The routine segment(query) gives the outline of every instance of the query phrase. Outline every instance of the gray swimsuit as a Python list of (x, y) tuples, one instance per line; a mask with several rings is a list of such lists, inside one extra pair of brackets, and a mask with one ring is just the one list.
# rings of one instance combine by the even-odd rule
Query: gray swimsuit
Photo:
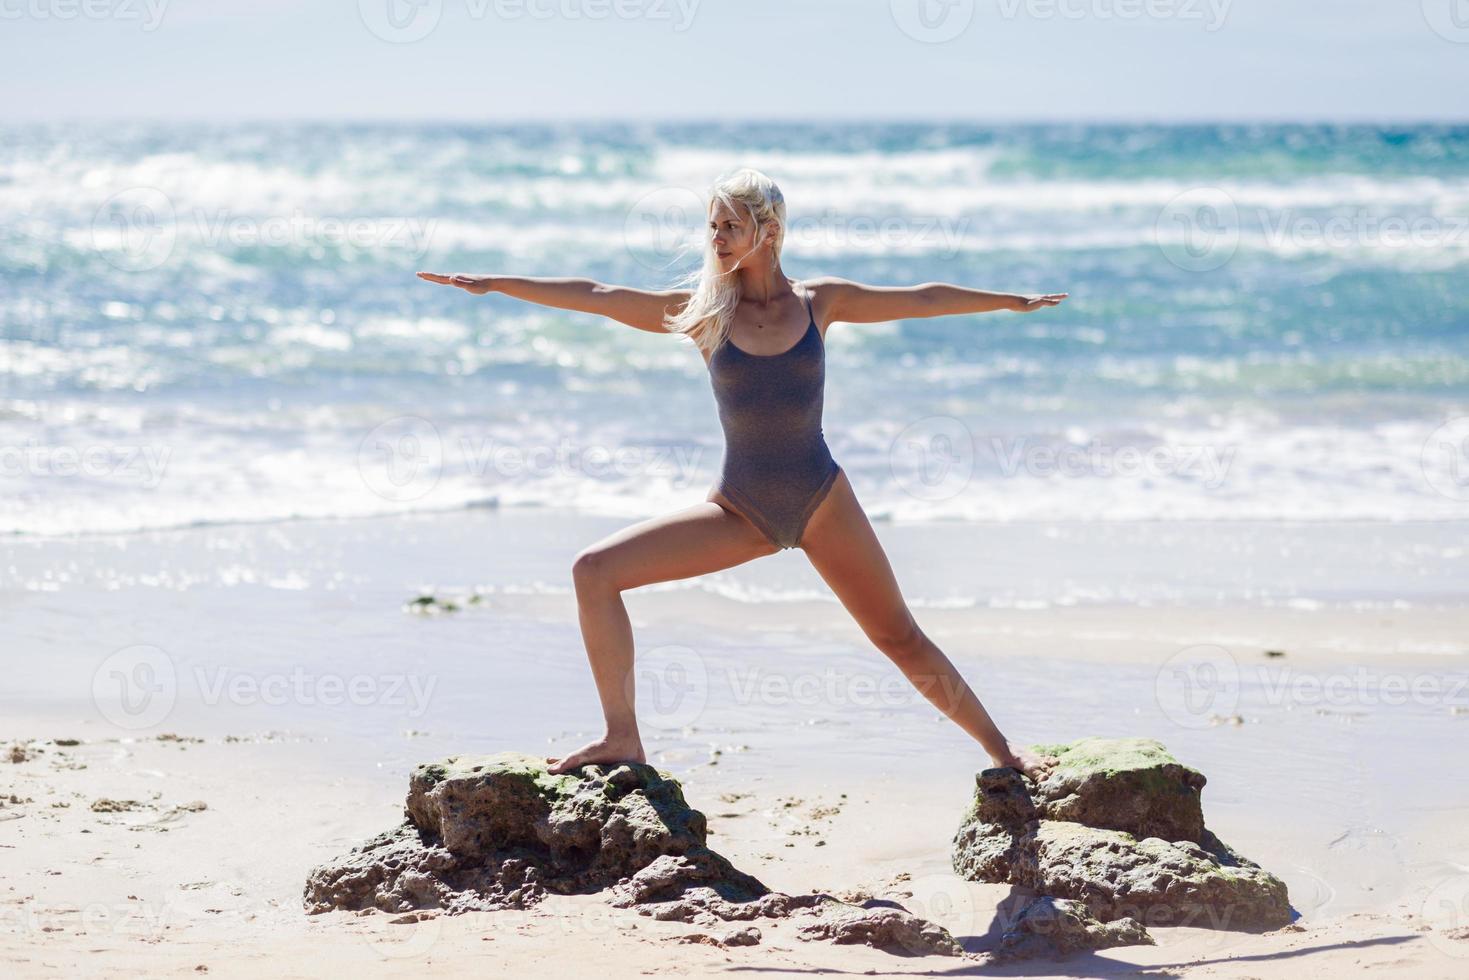
[(807, 296), (809, 326), (799, 342), (781, 353), (766, 355), (749, 354), (726, 337), (709, 358), (709, 371), (726, 443), (717, 487), (767, 538), (782, 549), (798, 547), (807, 521), (831, 488), (841, 470), (829, 452), (821, 428), (824, 380), (824, 344)]

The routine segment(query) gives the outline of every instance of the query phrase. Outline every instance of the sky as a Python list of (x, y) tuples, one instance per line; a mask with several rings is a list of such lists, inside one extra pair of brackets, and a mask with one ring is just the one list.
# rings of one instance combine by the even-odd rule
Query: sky
[(0, 120), (199, 119), (443, 120), (952, 119), (983, 121), (1416, 121), (1469, 119), (1469, 0), (154, 0), (0, 0)]

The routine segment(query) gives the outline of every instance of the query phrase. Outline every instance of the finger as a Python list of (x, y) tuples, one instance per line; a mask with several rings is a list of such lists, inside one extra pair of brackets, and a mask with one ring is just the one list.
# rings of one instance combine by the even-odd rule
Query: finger
[(449, 284), (450, 280), (448, 276), (441, 274), (421, 271), (417, 273), (418, 277), (425, 279), (425, 280), (440, 284)]

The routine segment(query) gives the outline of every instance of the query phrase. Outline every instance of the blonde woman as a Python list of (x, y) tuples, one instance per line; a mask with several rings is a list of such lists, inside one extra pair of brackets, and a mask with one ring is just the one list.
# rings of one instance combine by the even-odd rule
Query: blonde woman
[(865, 634), (933, 704), (979, 742), (996, 766), (1009, 766), (1037, 776), (1055, 763), (1009, 743), (946, 655), (926, 636), (907, 607), (889, 562), (842, 468), (832, 458), (821, 431), (825, 332), (833, 322), (865, 323), (1000, 310), (1027, 312), (1059, 304), (1068, 294), (1016, 295), (935, 283), (906, 287), (876, 287), (829, 276), (793, 282), (780, 267), (787, 209), (776, 183), (758, 171), (744, 168), (718, 180), (710, 192), (702, 268), (691, 274), (685, 289), (642, 290), (575, 278), (418, 273), (424, 279), (479, 295), (495, 292), (547, 306), (597, 314), (648, 332), (686, 335), (702, 354), (709, 372), (726, 441), (720, 477), (704, 501), (624, 528), (580, 551), (572, 565), (580, 627), (604, 713), (605, 735), (567, 755), (546, 759), (558, 774), (589, 763), (646, 762), (635, 713), (634, 640), (622, 592), (649, 584), (707, 574), (788, 548), (800, 548)]

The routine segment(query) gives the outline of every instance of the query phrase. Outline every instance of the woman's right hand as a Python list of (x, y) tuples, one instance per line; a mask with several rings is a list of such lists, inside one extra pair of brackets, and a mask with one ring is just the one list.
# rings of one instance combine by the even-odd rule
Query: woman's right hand
[(477, 275), (457, 274), (449, 275), (421, 271), (416, 274), (421, 279), (439, 284), (455, 286), (475, 295), (483, 295), (493, 290), (493, 277), (488, 275)]

